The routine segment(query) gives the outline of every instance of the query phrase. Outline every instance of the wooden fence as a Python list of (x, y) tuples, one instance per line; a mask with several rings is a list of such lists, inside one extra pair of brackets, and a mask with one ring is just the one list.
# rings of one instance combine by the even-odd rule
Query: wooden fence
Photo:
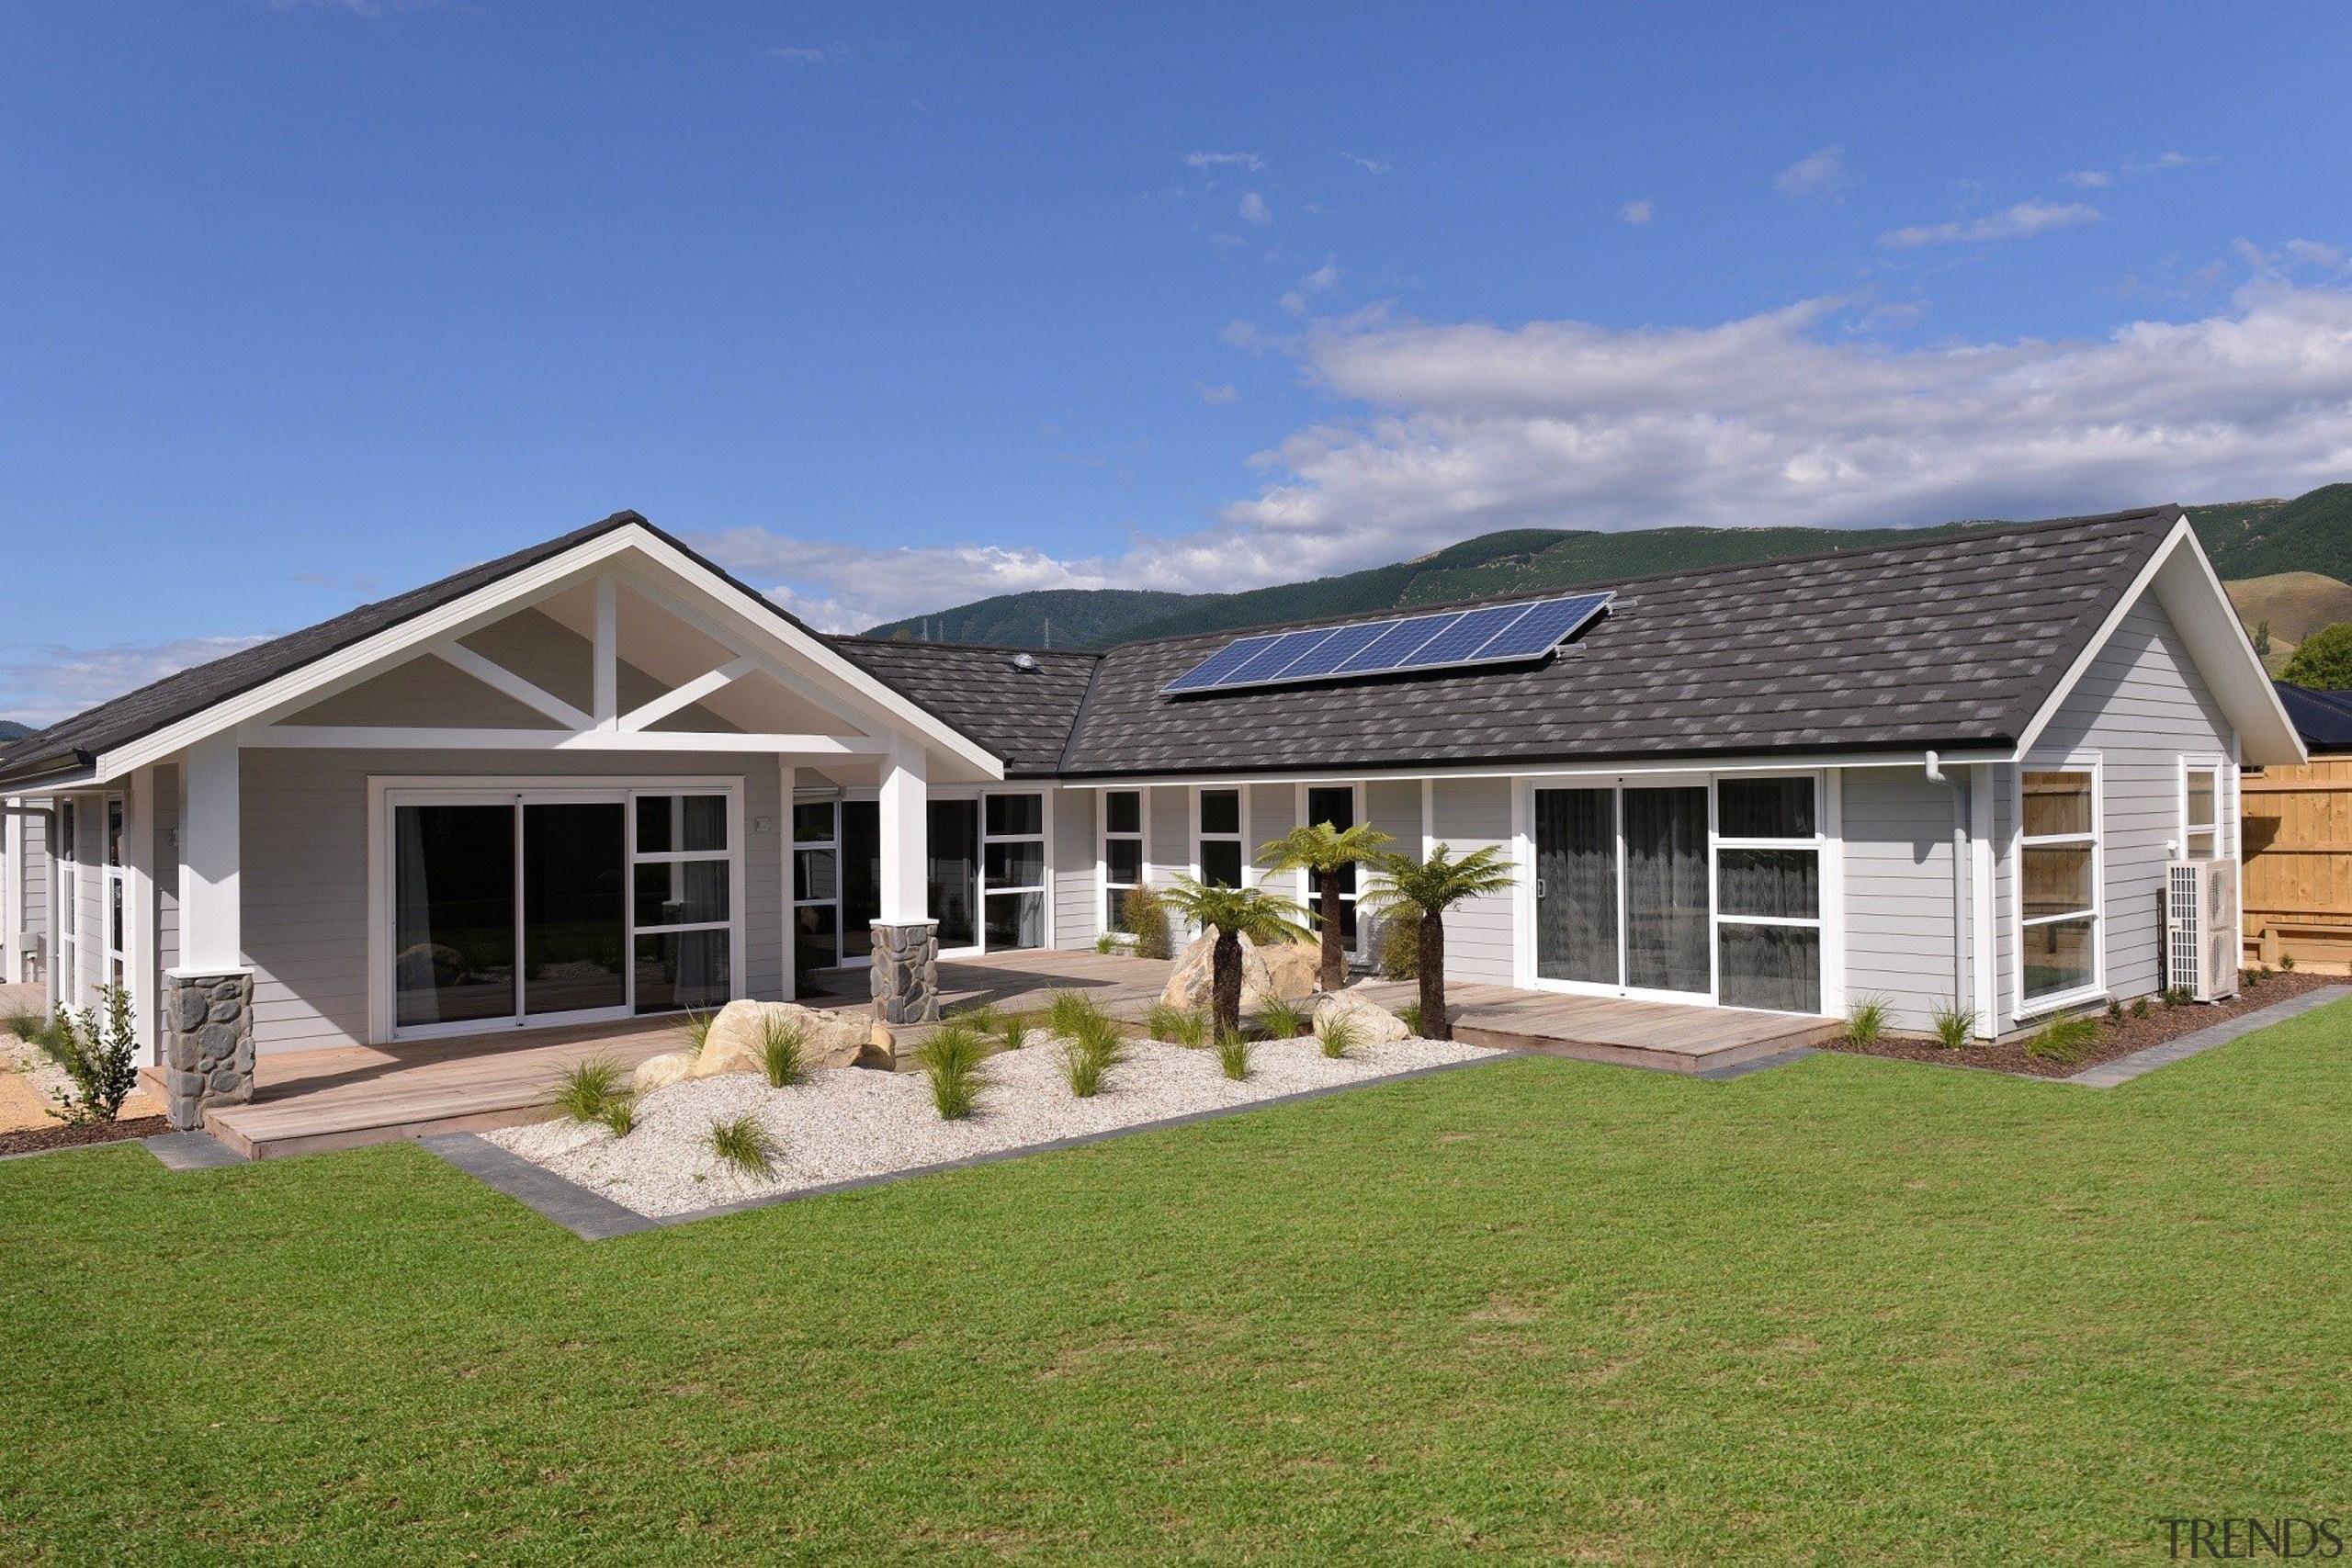
[(2352, 756), (2329, 756), (2301, 766), (2246, 773), (2243, 780), (2244, 841), (2245, 847), (2244, 930), (2248, 962), (2276, 965), (2290, 955), (2299, 967), (2327, 973), (2352, 973)]

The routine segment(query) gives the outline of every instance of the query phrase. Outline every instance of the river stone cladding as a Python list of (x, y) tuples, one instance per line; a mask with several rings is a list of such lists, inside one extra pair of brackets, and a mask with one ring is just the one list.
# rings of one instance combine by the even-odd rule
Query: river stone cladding
[(877, 921), (872, 924), (871, 990), (875, 1017), (882, 1023), (891, 1026), (934, 1022), (939, 1017), (936, 964), (938, 952), (935, 922), (892, 923)]
[(203, 1112), (209, 1106), (244, 1103), (252, 1099), (254, 1054), (252, 976), (248, 974), (170, 976), (166, 976), (164, 1061), (167, 1118), (174, 1128), (191, 1131), (201, 1126)]

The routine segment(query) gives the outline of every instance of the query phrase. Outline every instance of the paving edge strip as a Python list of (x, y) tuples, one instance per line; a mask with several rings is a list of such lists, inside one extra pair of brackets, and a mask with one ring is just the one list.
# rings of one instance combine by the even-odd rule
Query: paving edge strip
[(736, 1213), (1094, 1144), (1135, 1134), (1176, 1128), (1371, 1088), (1487, 1066), (1520, 1057), (1520, 1053), (1498, 1051), (1492, 1055), (1379, 1076), (1091, 1133), (749, 1199), (741, 1201), (655, 1217), (641, 1214), (469, 1133), (430, 1135), (417, 1140), (424, 1148), (586, 1240), (598, 1240)]
[(223, 1168), (252, 1163), (212, 1134), (199, 1131), (182, 1131), (152, 1135), (139, 1141), (152, 1155), (172, 1171), (186, 1171)]
[(2085, 1070), (2060, 1081), (2089, 1088), (2112, 1088), (2270, 1026), (2301, 1016), (2352, 996), (2352, 986), (2326, 986)]

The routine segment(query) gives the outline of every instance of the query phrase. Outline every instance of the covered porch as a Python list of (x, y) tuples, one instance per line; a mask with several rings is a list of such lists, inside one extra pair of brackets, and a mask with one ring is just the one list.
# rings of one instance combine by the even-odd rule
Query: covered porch
[[(252, 1101), (208, 1109), (205, 1127), (247, 1159), (313, 1153), (432, 1134), (516, 1125), (537, 1118), (559, 1077), (580, 1063), (601, 1055), (628, 1066), (682, 1044), (675, 1019), (660, 1019), (531, 1030), (506, 1029), (460, 1037), (265, 1055), (256, 1062)], [(1467, 984), (1449, 987), (1456, 1036), (1466, 1043), (1691, 1075), (1748, 1062), (1816, 1041), (1832, 1025), (1801, 1017), (1526, 991), (1500, 986)], [(938, 964), (942, 1007), (950, 1012), (985, 1005), (1009, 1013), (1043, 1008), (1057, 989), (1088, 994), (1117, 1018), (1139, 1026), (1166, 983), (1170, 962), (1082, 952), (1045, 950)], [(834, 988), (805, 998), (808, 1005), (865, 1008), (867, 976), (860, 969), (822, 974)], [(1414, 998), (1409, 983), (1374, 982), (1370, 994), (1391, 1008)]]

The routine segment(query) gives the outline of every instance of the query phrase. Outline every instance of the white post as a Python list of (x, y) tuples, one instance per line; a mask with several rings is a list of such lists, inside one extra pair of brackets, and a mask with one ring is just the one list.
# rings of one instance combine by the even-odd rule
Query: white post
[(149, 766), (135, 770), (125, 800), (124, 846), (125, 949), (126, 987), (130, 996), (134, 1033), (148, 1062), (160, 1065), (160, 1036), (158, 1032), (154, 872), (157, 860), (155, 843), (157, 829), (155, 768)]
[(236, 739), (232, 732), (200, 741), (188, 751), (183, 775), (183, 818), (180, 865), (181, 947), (179, 967), (190, 972), (221, 974), (243, 967), (240, 880), (241, 843), (239, 758)]
[[(794, 823), (796, 767), (789, 760), (778, 759), (778, 814), (775, 819), (780, 847), (782, 882), (781, 993), (786, 1000), (797, 1000), (796, 875), (797, 872)], [(837, 850), (836, 877), (839, 873)]]
[(927, 788), (924, 755), (920, 744), (899, 739), (883, 765), (879, 801), (880, 834), (880, 921), (896, 926), (927, 919)]

